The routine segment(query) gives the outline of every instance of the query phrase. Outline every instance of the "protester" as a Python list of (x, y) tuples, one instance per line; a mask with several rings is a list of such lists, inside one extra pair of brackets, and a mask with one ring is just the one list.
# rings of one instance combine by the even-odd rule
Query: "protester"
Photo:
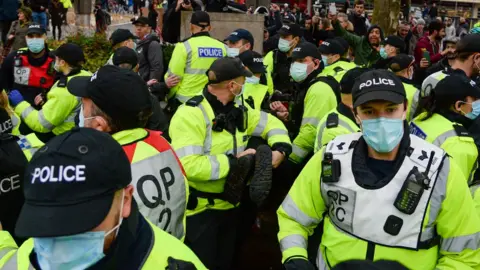
[(147, 17), (141, 17), (133, 22), (135, 29), (136, 36), (140, 39), (139, 40), (136, 46), (136, 50), (138, 53), (140, 66), (139, 71), (140, 76), (147, 82), (151, 80), (155, 80), (159, 82), (163, 80), (164, 68), (163, 57), (163, 51), (160, 42), (159, 38), (152, 31), (152, 27)]
[(421, 19), (419, 19), (418, 18), (417, 23), (413, 28), (412, 33), (411, 39), (410, 37), (410, 42), (408, 45), (408, 54), (409, 54), (413, 55), (415, 51), (415, 48), (418, 42), (418, 40), (424, 36), (424, 34), (425, 20)]
[[(58, 0), (51, 0), (48, 11), (51, 17), (52, 30), (53, 38), (59, 40), (61, 40), (62, 34), (62, 30), (63, 12), (64, 8), (62, 3)], [(58, 33), (58, 39), (56, 34), (56, 33)]]
[(18, 11), (18, 20), (13, 22), (7, 36), (8, 41), (5, 43), (10, 43), (10, 49), (6, 48), (8, 46), (4, 46), (4, 50), (3, 55), (7, 56), (10, 51), (16, 51), (22, 48), (27, 47), (26, 38), (29, 25), (32, 21), (32, 12), (30, 8), (26, 7), (21, 7)]
[(362, 0), (356, 0), (354, 4), (354, 10), (350, 13), (349, 17), (349, 21), (353, 23), (354, 29), (354, 33), (359, 36), (365, 36), (367, 33), (368, 28), (370, 28), (365, 12), (365, 8), (364, 1)]
[(431, 20), (435, 20), (436, 17), (437, 19), (438, 14), (438, 10), (436, 6), (436, 4), (437, 3), (433, 2), (431, 7), (428, 13), (431, 19)]
[(31, 8), (33, 12), (32, 14), (33, 18), (33, 22), (41, 25), (41, 27), (46, 29), (48, 25), (47, 24), (47, 16), (46, 12), (48, 8), (49, 0), (30, 0), (29, 2)]
[(445, 30), (446, 34), (445, 39), (451, 39), (456, 37), (456, 30), (454, 24), (453, 26), (453, 22), (452, 18), (447, 18), (446, 21), (446, 26)]
[(442, 22), (432, 21), (429, 26), (429, 35), (423, 37), (419, 39), (415, 49), (415, 55), (414, 53), (415, 59), (418, 65), (422, 59), (425, 58), (425, 53), (428, 53), (429, 60), (429, 64), (433, 64), (441, 60), (447, 53), (451, 52), (451, 49), (445, 49), (444, 51), (440, 51), (440, 44), (441, 40), (445, 37), (445, 27)]
[(181, 15), (181, 11), (199, 10), (197, 8), (193, 8), (195, 1), (191, 1), (179, 0), (174, 1), (169, 1), (168, 9), (165, 12), (163, 19), (162, 36), (164, 41), (171, 43), (175, 43), (179, 41), (180, 37)]
[[(2, 266), (6, 269), (21, 269), (25, 267), (39, 269), (81, 269), (90, 268), (107, 269), (111, 268), (132, 269), (158, 269), (167, 268), (178, 269), (179, 265), (189, 264), (190, 269), (206, 269), (194, 254), (181, 242), (149, 223), (139, 212), (133, 193), (135, 188), (131, 185), (132, 177), (129, 161), (122, 148), (111, 136), (93, 129), (76, 129), (57, 137), (35, 154), (25, 173), (24, 189), (25, 203), (20, 214), (15, 231), (18, 236), (31, 238), (16, 251)], [(48, 171), (48, 174), (40, 174), (41, 171)], [(17, 248), (14, 244), (9, 248)]]
[(9, 35), (8, 34), (13, 22), (17, 20), (17, 11), (19, 7), (19, 1), (17, 0), (3, 0), (0, 4), (0, 22), (1, 40), (2, 44), (5, 44)]
[(443, 48), (448, 50), (449, 48), (450, 50), (441, 61), (439, 61), (431, 66), (426, 70), (426, 75), (428, 76), (439, 71), (444, 70), (448, 70), (452, 67), (451, 66), (455, 61), (456, 55), (455, 51), (456, 49), (456, 45), (458, 41), (458, 37), (454, 37), (450, 39), (445, 38), (443, 42)]
[(408, 48), (409, 50), (410, 38), (411, 40), (413, 34), (411, 30), (410, 31), (411, 27), (409, 23), (405, 21), (403, 21), (398, 25), (397, 36), (398, 36), (403, 40), (405, 44), (402, 47), (400, 51), (400, 53), (408, 54), (409, 53)]

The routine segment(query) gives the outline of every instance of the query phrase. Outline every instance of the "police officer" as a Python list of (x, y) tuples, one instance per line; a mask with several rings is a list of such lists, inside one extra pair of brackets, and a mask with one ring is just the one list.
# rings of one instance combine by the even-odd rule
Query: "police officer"
[[(268, 86), (266, 81), (266, 76), (267, 72), (263, 63), (263, 59), (262, 55), (254, 51), (244, 51), (239, 57), (242, 62), (248, 69), (254, 75), (250, 77), (246, 77), (245, 84), (245, 88), (243, 94), (243, 100), (253, 109), (261, 110), (264, 109), (268, 110), (269, 108), (268, 102), (273, 92)], [(237, 101), (241, 102), (241, 99), (237, 99)]]
[(79, 125), (92, 128), (112, 134), (113, 138), (122, 145), (128, 157), (132, 167), (133, 184), (137, 187), (134, 196), (139, 204), (139, 211), (151, 222), (179, 239), (183, 239), (185, 235), (185, 212), (188, 193), (186, 179), (181, 165), (168, 142), (161, 136), (161, 132), (143, 129), (152, 112), (151, 98), (146, 84), (139, 75), (132, 71), (113, 66), (104, 66), (91, 77), (80, 77), (73, 80), (69, 84), (69, 89), (72, 94), (82, 98), (82, 110), (79, 117)]
[(293, 106), (289, 131), (294, 139), (292, 153), (289, 159), (296, 164), (301, 164), (314, 149), (317, 128), (320, 121), (327, 113), (335, 108), (340, 100), (340, 95), (338, 82), (332, 77), (318, 76), (321, 74), (323, 66), (320, 53), (314, 45), (308, 42), (304, 42), (294, 49), (291, 58), (293, 62), (290, 68), (290, 76), (296, 83), (295, 101)]
[(413, 56), (404, 54), (400, 54), (390, 59), (388, 66), (388, 68), (397, 75), (397, 76), (402, 82), (404, 86), (407, 98), (408, 103), (406, 120), (410, 122), (413, 118), (418, 106), (420, 96), (420, 92), (412, 79), (415, 71), (415, 60)]
[(181, 78), (180, 83), (170, 89), (169, 98), (174, 98), (178, 101), (172, 103), (177, 105), (172, 107), (174, 112), (178, 106), (178, 102), (183, 103), (201, 92), (208, 80), (205, 74), (210, 66), (216, 59), (226, 56), (226, 47), (222, 42), (210, 37), (209, 31), (211, 30), (210, 19), (208, 13), (201, 11), (197, 11), (192, 14), (190, 25), (190, 29), (192, 36), (181, 43), (177, 44), (174, 49), (165, 79), (170, 75), (175, 75)]
[(411, 133), (443, 149), (450, 155), (460, 168), (464, 175), (470, 180), (472, 180), (473, 174), (478, 166), (477, 160), (478, 156), (478, 151), (474, 141), (468, 131), (473, 126), (473, 122), (480, 114), (480, 94), (480, 88), (472, 81), (467, 77), (463, 75), (454, 74), (447, 77), (438, 83), (434, 90), (434, 95), (429, 97), (429, 101), (424, 108), (426, 112), (422, 113), (411, 122), (410, 127)]
[(59, 47), (55, 52), (55, 69), (60, 75), (59, 79), (47, 94), (46, 101), (42, 98), (41, 102), (45, 102), (41, 110), (36, 110), (31, 103), (25, 101), (20, 91), (14, 90), (9, 93), (10, 104), (15, 107), (15, 112), (20, 115), (24, 123), (32, 130), (37, 133), (37, 136), (43, 141), (47, 141), (52, 137), (63, 133), (69, 130), (75, 126), (74, 120), (80, 109), (80, 105), (79, 100), (69, 93), (67, 89), (67, 85), (68, 81), (77, 76), (91, 76), (89, 72), (82, 70), (82, 66), (85, 60), (82, 48), (75, 44), (68, 43)]
[(324, 219), (323, 234), (316, 261), (319, 270), (329, 269), (344, 261), (361, 258), (368, 260), (394, 260), (413, 270), (438, 268), (473, 269), (480, 267), (480, 247), (478, 242), (480, 218), (472, 214), (474, 207), (465, 178), (455, 162), (441, 149), (409, 133), (408, 127), (405, 122), (407, 101), (403, 83), (389, 71), (375, 70), (364, 74), (356, 80), (353, 90), (353, 104), (355, 116), (363, 132), (338, 136), (314, 156), (305, 167), (277, 212), (280, 228), (278, 236), (283, 257), (282, 261), (287, 269), (312, 269), (306, 257), (307, 236)]
[(388, 69), (388, 66), (392, 58), (396, 56), (402, 52), (405, 48), (405, 42), (402, 38), (398, 36), (392, 35), (393, 36), (389, 36), (384, 39), (383, 44), (380, 48), (379, 52), (381, 59), (379, 59), (376, 63), (372, 65), (372, 68), (379, 69)]
[(55, 74), (54, 65), (55, 58), (51, 55), (49, 50), (46, 45), (46, 39), (47, 37), (45, 29), (38, 24), (32, 24), (28, 27), (26, 39), (28, 48), (23, 48), (9, 54), (5, 59), (2, 65), (2, 88), (8, 91), (14, 90), (18, 90), (25, 100), (32, 105), (34, 109), (40, 109), (42, 104), (35, 102), (35, 98), (40, 95), (45, 95), (47, 91), (51, 88), (54, 83)]
[(110, 37), (110, 40), (112, 47), (113, 52), (108, 61), (107, 64), (112, 65), (113, 63), (112, 59), (114, 54), (116, 50), (122, 47), (127, 47), (136, 51), (136, 44), (135, 40), (139, 38), (135, 36), (127, 29), (118, 29), (114, 31)]
[(434, 89), (437, 83), (452, 73), (463, 73), (470, 78), (475, 79), (479, 75), (480, 69), (480, 35), (470, 34), (465, 36), (457, 43), (456, 52), (456, 57), (454, 62), (450, 69), (442, 70), (432, 74), (425, 79), (422, 84), (421, 95), (423, 97), (428, 96), (432, 89)]
[[(47, 145), (37, 152), (25, 171), (24, 192), (26, 200), (19, 217), (15, 231), (20, 237), (32, 237), (15, 252), (7, 253), (7, 260), (0, 258), (2, 269), (109, 269), (206, 269), (194, 254), (178, 240), (153, 225), (140, 214), (133, 195), (134, 188), (131, 184), (132, 178), (128, 159), (120, 145), (107, 134), (91, 129), (76, 129), (51, 139)], [(180, 267), (188, 263), (189, 268)], [(12, 242), (11, 248), (17, 248)], [(6, 233), (0, 232), (4, 237)]]
[(253, 50), (254, 46), (254, 39), (252, 35), (248, 30), (242, 29), (235, 29), (230, 35), (226, 37), (224, 41), (227, 46), (227, 56), (232, 57), (236, 57), (240, 55), (246, 51)]
[(339, 83), (346, 72), (357, 66), (353, 63), (341, 57), (345, 52), (345, 48), (341, 42), (337, 39), (328, 39), (319, 46), (319, 50), (322, 55), (322, 60), (324, 68), (320, 76), (331, 76), (335, 78)]
[(359, 127), (356, 121), (353, 113), (352, 90), (355, 80), (364, 73), (370, 70), (366, 68), (355, 68), (347, 71), (340, 81), (341, 101), (336, 108), (331, 111), (324, 117), (322, 119), (318, 125), (314, 151), (315, 153), (319, 151), (321, 147), (325, 145), (339, 135), (355, 133), (359, 131)]
[(300, 43), (303, 36), (303, 31), (300, 25), (294, 24), (284, 24), (278, 32), (280, 36), (277, 49), (275, 49), (267, 54), (264, 59), (264, 63), (267, 67), (267, 71), (271, 74), (273, 81), (274, 89), (284, 93), (291, 93), (293, 90), (293, 83), (291, 83), (289, 76), (289, 70), (291, 63), (291, 56), (293, 51)]
[[(234, 100), (242, 95), (246, 77), (252, 77), (252, 73), (246, 69), (238, 58), (222, 58), (215, 61), (207, 73), (209, 81), (202, 94), (191, 99), (178, 109), (171, 122), (170, 133), (172, 144), (184, 167), (190, 188), (190, 195), (187, 216), (187, 231), (186, 242), (205, 264), (210, 269), (231, 269), (232, 258), (235, 253), (235, 243), (238, 225), (238, 206), (243, 194), (248, 176), (253, 175), (249, 189), (251, 201), (259, 205), (267, 198), (271, 185), (272, 167), (277, 167), (291, 151), (291, 145), (286, 129), (278, 119), (264, 112), (237, 105)], [(270, 147), (261, 146), (256, 149), (245, 150), (250, 136), (257, 136), (267, 140)]]

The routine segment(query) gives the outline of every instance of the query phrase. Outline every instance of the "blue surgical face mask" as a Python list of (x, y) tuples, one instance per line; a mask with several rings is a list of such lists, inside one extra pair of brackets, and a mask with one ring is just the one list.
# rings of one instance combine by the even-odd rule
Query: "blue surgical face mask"
[(240, 51), (240, 49), (238, 48), (227, 48), (227, 56), (230, 57), (237, 57), (239, 55)]
[(102, 231), (92, 232), (86, 232), (79, 234), (68, 236), (38, 238), (34, 238), (34, 250), (37, 255), (37, 261), (42, 270), (82, 270), (88, 268), (96, 263), (106, 255), (103, 253), (104, 245), (104, 238), (114, 232), (117, 236), (119, 227), (122, 223), (123, 218), (122, 214), (123, 210), (124, 196), (124, 192), (123, 190), (120, 211), (119, 223), (114, 228), (107, 232)]
[(133, 48), (132, 49), (136, 51), (137, 47), (137, 44), (134, 40), (133, 43)]
[(361, 120), (361, 122), (363, 137), (368, 145), (373, 148), (376, 152), (383, 153), (387, 153), (392, 151), (400, 142), (402, 138), (404, 133), (403, 120), (396, 118), (387, 118), (382, 117), (374, 119)]
[(480, 100), (477, 100), (472, 103), (471, 102), (472, 107), (472, 111), (464, 115), (468, 118), (473, 120), (477, 118), (480, 114)]
[(324, 65), (324, 67), (330, 66), (329, 65), (328, 60), (328, 57), (323, 55), (322, 56), (322, 61)]
[(78, 117), (79, 115), (79, 121), (78, 126), (81, 127), (85, 127), (85, 120), (89, 120), (95, 118), (95, 116), (85, 118), (84, 116), (83, 107), (83, 103), (80, 108), (80, 111)]
[(300, 62), (295, 62), (291, 64), (290, 69), (290, 75), (295, 82), (301, 82), (305, 80), (308, 76), (308, 65), (310, 64), (298, 63)]
[(40, 53), (45, 47), (45, 40), (42, 38), (26, 38), (27, 46), (31, 52), (36, 53)]
[(385, 47), (381, 47), (379, 53), (381, 57), (381, 58), (386, 59), (388, 58), (388, 55), (385, 49)]
[(255, 84), (253, 85), (259, 84), (260, 80), (261, 79), (255, 76), (251, 76), (253, 77), (246, 77), (246, 83)]
[(291, 48), (290, 41), (286, 40), (282, 38), (280, 38), (278, 44), (278, 49), (282, 52), (288, 52)]

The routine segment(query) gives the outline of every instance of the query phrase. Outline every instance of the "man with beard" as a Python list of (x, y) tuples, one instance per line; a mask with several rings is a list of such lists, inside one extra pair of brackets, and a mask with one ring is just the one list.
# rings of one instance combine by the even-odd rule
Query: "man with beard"
[(417, 64), (421, 63), (420, 62), (424, 56), (424, 52), (428, 50), (430, 60), (430, 64), (436, 63), (442, 59), (447, 53), (453, 51), (450, 49), (446, 49), (440, 53), (440, 44), (441, 40), (445, 37), (445, 26), (443, 23), (436, 21), (432, 21), (429, 26), (429, 35), (424, 37), (420, 38), (416, 46), (414, 55)]
[[(455, 61), (456, 54), (452, 51), (449, 51), (442, 60), (433, 65), (426, 70), (426, 76), (428, 76), (436, 72), (444, 70), (449, 70)], [(458, 39), (457, 37), (454, 37), (450, 38), (446, 38), (443, 42), (443, 48), (448, 49), (455, 50)]]
[(360, 66), (370, 67), (380, 59), (380, 53), (379, 55), (380, 45), (380, 41), (383, 40), (383, 33), (381, 28), (376, 25), (372, 25), (364, 36), (358, 36), (354, 34), (347, 32), (341, 25), (336, 15), (331, 15), (329, 14), (336, 36), (340, 36), (344, 38), (349, 44), (355, 52), (355, 58), (354, 63)]

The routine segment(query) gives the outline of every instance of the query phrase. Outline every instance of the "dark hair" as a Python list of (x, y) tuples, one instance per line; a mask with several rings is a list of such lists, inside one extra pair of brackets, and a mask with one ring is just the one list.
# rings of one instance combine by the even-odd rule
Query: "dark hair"
[(460, 53), (456, 53), (456, 59), (461, 60), (459, 61), (463, 62), (469, 58), (471, 56), (477, 53), (475, 52), (462, 52)]
[(111, 129), (110, 133), (115, 133), (120, 131), (132, 129), (137, 128), (144, 128), (149, 118), (152, 114), (152, 109), (148, 108), (138, 113), (137, 118), (137, 123), (135, 123), (135, 126), (132, 126), (132, 123), (126, 123), (120, 119), (113, 119), (99, 108), (97, 105), (92, 102), (92, 116), (100, 116), (104, 118)]
[(438, 32), (445, 28), (445, 25), (441, 22), (435, 20), (433, 21), (429, 24), (428, 30), (429, 28), (429, 33), (432, 34), (434, 30), (435, 31), (439, 31)]
[(362, 0), (356, 0), (354, 3), (354, 7), (358, 5), (363, 5), (366, 3)]

